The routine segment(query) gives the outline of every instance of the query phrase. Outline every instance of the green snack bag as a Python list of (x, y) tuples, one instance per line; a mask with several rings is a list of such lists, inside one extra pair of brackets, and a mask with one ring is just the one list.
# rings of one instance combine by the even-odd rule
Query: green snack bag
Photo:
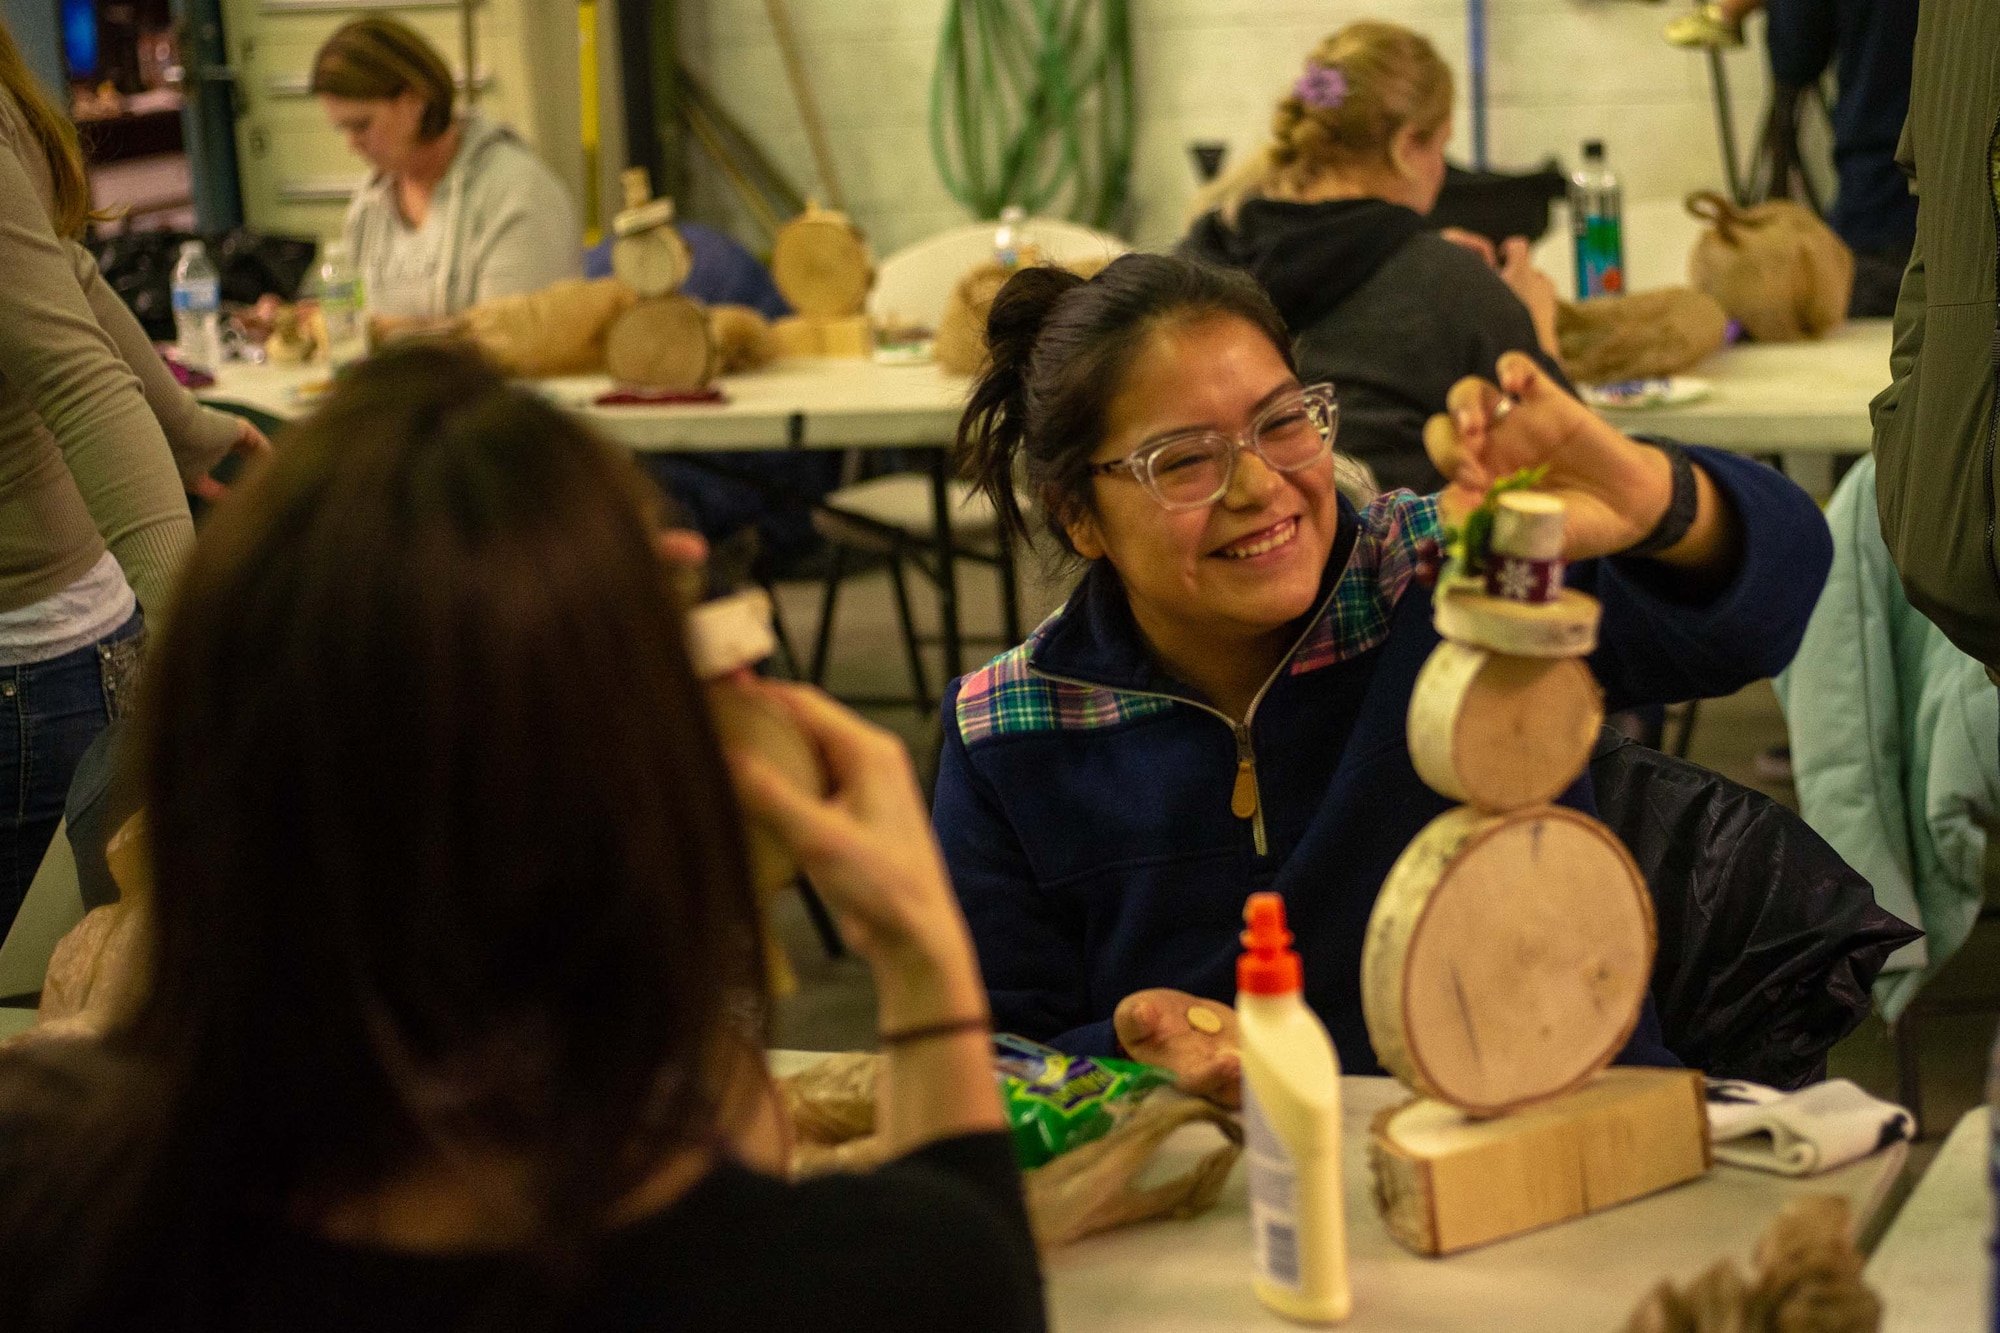
[(1164, 1069), (1129, 1061), (1068, 1055), (1018, 1036), (1002, 1033), (993, 1035), (996, 1074), (1012, 1133), (1018, 1165), (1024, 1170), (1040, 1166), (1062, 1153), (1103, 1136), (1115, 1125), (1122, 1111), (1156, 1088), (1173, 1084), (1173, 1075)]

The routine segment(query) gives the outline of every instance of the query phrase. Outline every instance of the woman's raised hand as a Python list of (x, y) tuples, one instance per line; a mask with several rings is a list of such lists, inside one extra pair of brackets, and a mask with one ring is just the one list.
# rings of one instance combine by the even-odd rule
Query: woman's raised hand
[(1425, 430), (1425, 448), (1449, 484), (1441, 499), (1447, 521), (1458, 522), (1481, 501), (1491, 483), (1526, 467), (1548, 466), (1542, 489), (1561, 497), (1569, 508), (1565, 554), (1571, 561), (1617, 553), (1645, 538), (1665, 513), (1672, 499), (1672, 467), (1663, 452), (1634, 442), (1556, 384), (1529, 356), (1511, 351), (1498, 359), (1497, 385), (1473, 376), (1459, 381), (1447, 396), (1447, 413), (1432, 417)]

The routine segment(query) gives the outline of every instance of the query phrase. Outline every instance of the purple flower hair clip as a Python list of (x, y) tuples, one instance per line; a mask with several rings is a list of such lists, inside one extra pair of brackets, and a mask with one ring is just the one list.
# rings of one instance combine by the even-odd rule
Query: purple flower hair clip
[(1327, 111), (1335, 110), (1343, 104), (1349, 94), (1349, 84), (1341, 68), (1309, 61), (1305, 71), (1294, 84), (1293, 93), (1302, 104), (1313, 109)]

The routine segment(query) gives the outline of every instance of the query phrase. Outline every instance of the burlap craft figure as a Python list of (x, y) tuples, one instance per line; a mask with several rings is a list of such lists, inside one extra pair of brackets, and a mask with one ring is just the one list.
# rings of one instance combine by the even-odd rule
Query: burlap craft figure
[(1753, 1275), (1746, 1281), (1733, 1261), (1722, 1259), (1682, 1289), (1664, 1281), (1641, 1302), (1624, 1326), (1624, 1333), (1873, 1333), (1880, 1325), (1883, 1303), (1862, 1281), (1863, 1261), (1850, 1239), (1848, 1204), (1834, 1195), (1804, 1198), (1788, 1205), (1759, 1242)]
[(1557, 325), (1562, 369), (1578, 383), (1604, 383), (1672, 375), (1691, 367), (1724, 344), (1728, 316), (1720, 303), (1707, 293), (1684, 286), (1622, 296), (1559, 303)]
[(778, 353), (777, 341), (770, 322), (757, 310), (744, 305), (724, 304), (711, 307), (709, 311), (710, 334), (718, 362), (718, 373), (728, 375), (760, 368), (775, 359)]
[[(1235, 1116), (1207, 1101), (1160, 1088), (1145, 1097), (1103, 1137), (1073, 1149), (1023, 1175), (1026, 1203), (1036, 1241), (1046, 1251), (1099, 1232), (1157, 1217), (1195, 1217), (1213, 1205), (1241, 1149), (1242, 1131)], [(887, 1143), (875, 1132), (876, 1083), (881, 1059), (866, 1052), (830, 1056), (801, 1073), (777, 1081), (793, 1134), (792, 1170), (795, 1177), (868, 1169), (888, 1159)], [(1133, 1187), (1162, 1142), (1181, 1126), (1199, 1121), (1215, 1124), (1224, 1140), (1185, 1173), (1142, 1189)]]
[(458, 326), (494, 363), (509, 374), (530, 377), (591, 373), (604, 367), (607, 334), (614, 321), (634, 304), (636, 297), (629, 287), (613, 277), (591, 281), (566, 279), (537, 292), (495, 298), (471, 307), (461, 318)]
[[(948, 373), (968, 376), (979, 372), (986, 358), (985, 330), (991, 308), (1000, 289), (1015, 270), (990, 260), (967, 271), (952, 289), (940, 318), (933, 351), (935, 362)], [(1093, 276), (1109, 262), (1108, 258), (1075, 261), (1062, 266), (1086, 278)], [(1034, 246), (1023, 246), (1019, 267), (1033, 267), (1044, 262)]]
[(1752, 338), (1765, 343), (1817, 339), (1843, 323), (1851, 296), (1854, 266), (1853, 255), (1835, 233), (1808, 208), (1788, 200), (1774, 200), (1742, 210), (1712, 191), (1691, 195), (1685, 203), (1690, 213), (1712, 223), (1697, 241), (1688, 265), (1691, 284), (1715, 297)]

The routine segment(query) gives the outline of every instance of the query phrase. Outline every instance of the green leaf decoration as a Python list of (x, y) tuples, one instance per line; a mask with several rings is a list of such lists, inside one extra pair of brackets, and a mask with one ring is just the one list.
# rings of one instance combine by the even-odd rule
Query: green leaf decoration
[(1494, 482), (1479, 505), (1468, 514), (1463, 525), (1445, 530), (1445, 560), (1441, 581), (1482, 577), (1488, 568), (1492, 532), (1499, 496), (1507, 492), (1534, 488), (1543, 482), (1548, 472), (1548, 464), (1542, 464), (1515, 472)]

